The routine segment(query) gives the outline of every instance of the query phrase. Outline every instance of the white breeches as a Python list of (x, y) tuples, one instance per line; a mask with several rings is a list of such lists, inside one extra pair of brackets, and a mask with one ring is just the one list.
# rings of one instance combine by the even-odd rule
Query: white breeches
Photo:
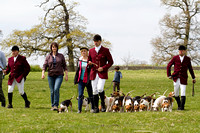
[(181, 96), (185, 96), (186, 92), (186, 85), (181, 84), (180, 82), (180, 78), (179, 77), (175, 83), (174, 81), (174, 87), (175, 97), (179, 96), (179, 87), (181, 90)]
[(93, 95), (97, 95), (98, 93), (103, 92), (106, 79), (103, 79), (99, 78), (98, 74), (96, 74), (96, 78), (93, 80), (91, 80), (92, 87), (93, 91)]
[(15, 78), (12, 84), (13, 85), (8, 85), (8, 93), (12, 93), (16, 84), (17, 84), (17, 85), (20, 95), (23, 95), (24, 93), (24, 77), (19, 84), (16, 80)]

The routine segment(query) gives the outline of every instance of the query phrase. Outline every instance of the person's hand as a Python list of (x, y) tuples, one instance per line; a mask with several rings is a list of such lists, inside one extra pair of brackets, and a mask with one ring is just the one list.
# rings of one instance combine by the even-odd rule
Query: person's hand
[(102, 66), (101, 68), (100, 66), (98, 69), (99, 72), (102, 72), (103, 70)]
[(191, 81), (194, 83), (196, 83), (196, 80), (194, 79)]
[(6, 70), (3, 70), (4, 75), (8, 74), (6, 72)]
[(40, 78), (44, 79), (45, 78), (45, 74), (42, 74), (42, 77)]
[(68, 81), (68, 75), (65, 76), (65, 81)]
[(91, 60), (90, 62), (89, 60), (88, 65), (90, 65), (91, 67), (92, 63)]

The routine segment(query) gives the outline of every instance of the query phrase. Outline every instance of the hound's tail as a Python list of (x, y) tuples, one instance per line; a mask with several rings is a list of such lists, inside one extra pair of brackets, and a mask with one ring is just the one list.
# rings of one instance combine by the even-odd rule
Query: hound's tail
[(156, 93), (154, 93), (150, 96), (152, 97), (155, 96)]
[(142, 98), (147, 94), (145, 93), (141, 96), (140, 97)]
[(163, 97), (164, 96), (168, 89), (163, 93)]
[(70, 99), (71, 101), (73, 99), (75, 95)]

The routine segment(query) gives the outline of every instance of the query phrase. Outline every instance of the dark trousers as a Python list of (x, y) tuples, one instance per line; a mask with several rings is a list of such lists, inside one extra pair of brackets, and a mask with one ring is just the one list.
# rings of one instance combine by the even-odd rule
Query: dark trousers
[(0, 102), (5, 102), (5, 97), (2, 89), (2, 85), (3, 75), (2, 71), (0, 71)]
[(91, 83), (87, 84), (82, 82), (84, 81), (82, 80), (80, 80), (78, 84), (78, 91), (79, 95), (78, 100), (78, 110), (81, 111), (82, 111), (83, 96), (84, 92), (84, 88), (86, 87), (87, 89), (88, 95), (91, 102), (92, 109), (94, 109), (94, 105), (93, 94)]
[(120, 82), (113, 82), (113, 91), (115, 91), (116, 86), (117, 88), (118, 93), (120, 90)]

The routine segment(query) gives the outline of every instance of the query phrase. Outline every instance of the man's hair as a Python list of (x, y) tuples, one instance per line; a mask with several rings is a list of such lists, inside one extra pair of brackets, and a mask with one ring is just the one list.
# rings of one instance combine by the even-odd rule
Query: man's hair
[(15, 45), (15, 46), (12, 47), (11, 51), (19, 51), (19, 47)]
[(93, 37), (93, 41), (102, 41), (102, 39), (100, 35), (98, 34), (97, 34)]
[(114, 66), (116, 67), (113, 69), (118, 70), (121, 68), (119, 66)]
[(184, 45), (180, 45), (179, 48), (179, 50), (186, 50), (186, 47)]

